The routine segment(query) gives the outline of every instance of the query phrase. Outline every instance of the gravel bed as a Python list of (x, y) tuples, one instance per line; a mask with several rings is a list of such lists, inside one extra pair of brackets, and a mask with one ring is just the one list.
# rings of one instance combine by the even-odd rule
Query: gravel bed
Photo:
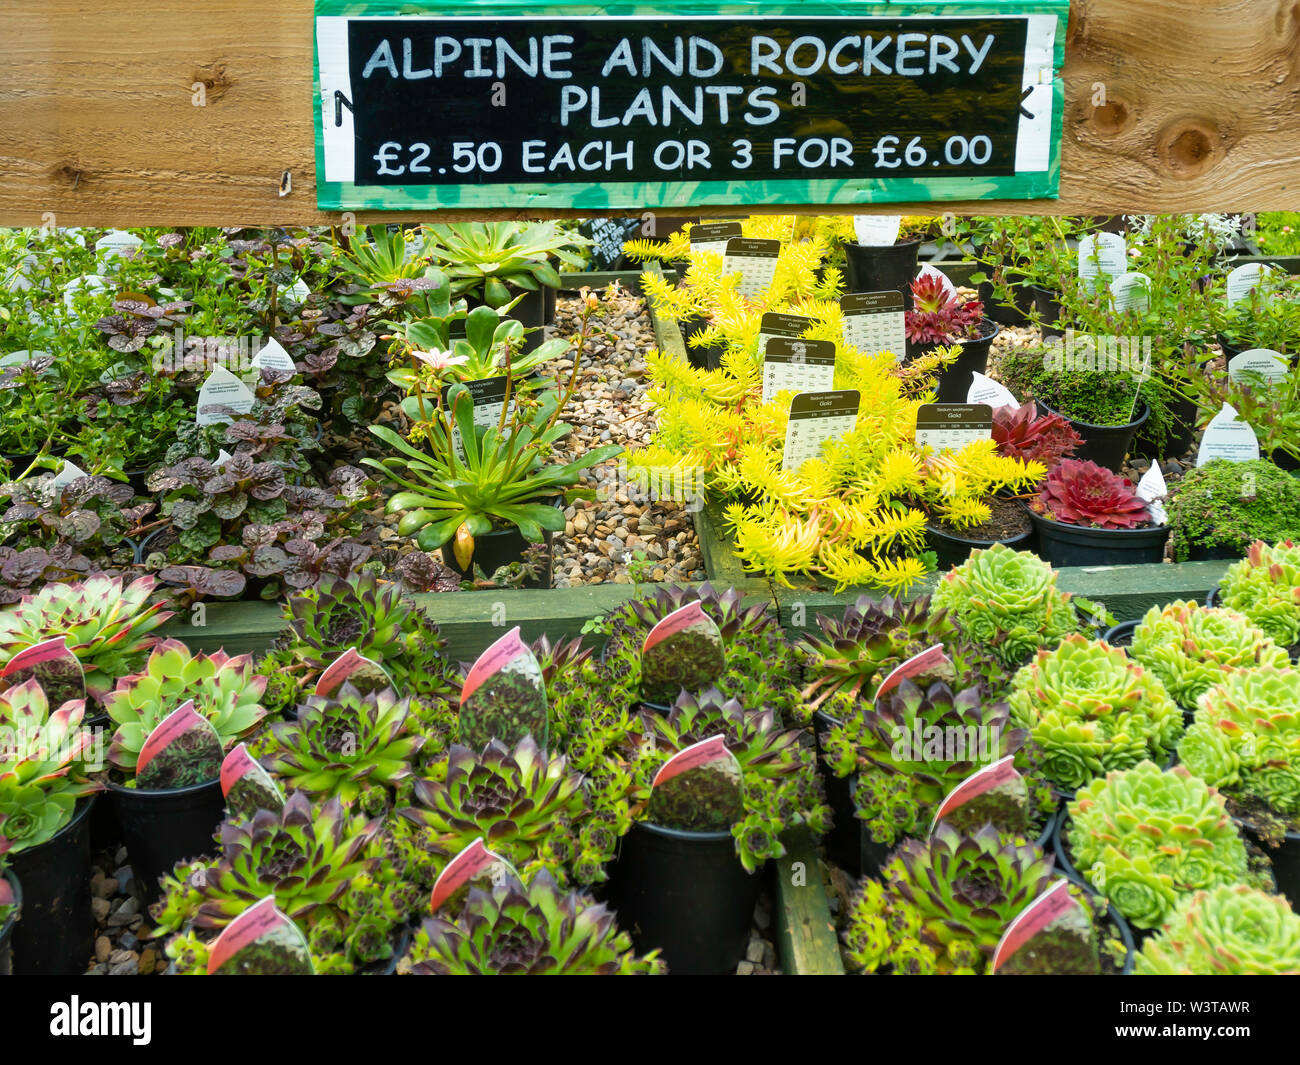
[(86, 975), (150, 975), (162, 972), (169, 963), (162, 949), (162, 942), (147, 938), (151, 926), (139, 901), (133, 893), (132, 875), (124, 846), (102, 851), (95, 856), (90, 886), (96, 930), (92, 957), (88, 961)]
[(764, 887), (756, 904), (751, 932), (744, 959), (738, 963), (735, 975), (782, 975), (772, 939), (772, 905), (768, 889)]

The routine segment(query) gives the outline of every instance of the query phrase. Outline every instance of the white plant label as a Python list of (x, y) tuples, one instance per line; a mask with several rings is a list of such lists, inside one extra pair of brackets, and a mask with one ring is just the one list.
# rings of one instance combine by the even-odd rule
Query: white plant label
[[(463, 382), (471, 395), (473, 423), (476, 428), (483, 428), (494, 425), (499, 425), (505, 404), (507, 377), (503, 375), (476, 381)], [(464, 460), (465, 449), (458, 425), (453, 416), (451, 423), (451, 438), (458, 455)], [(447, 394), (451, 386), (446, 385), (443, 394), (444, 409), (450, 411)], [(516, 394), (511, 390), (510, 408), (512, 413), (516, 406)]]
[(853, 220), (858, 245), (882, 247), (894, 245), (898, 238), (902, 220), (901, 216), (883, 215), (856, 215)]
[(1210, 422), (1205, 431), (1198, 451), (1196, 464), (1199, 468), (1211, 460), (1220, 458), (1236, 462), (1253, 461), (1261, 456), (1256, 434), (1231, 405), (1224, 403), (1221, 409)]
[(233, 419), (227, 414), (205, 409), (218, 406), (229, 407), (242, 414), (251, 411), (255, 401), (255, 394), (236, 375), (222, 365), (213, 369), (200, 388), (197, 406), (196, 425), (229, 424)]
[(83, 290), (92, 295), (110, 291), (113, 287), (109, 279), (100, 275), (84, 275), (71, 281), (64, 287), (64, 300), (65, 306), (69, 312), (73, 311), (75, 294)]
[(1006, 406), (1019, 407), (1020, 403), (1005, 386), (982, 373), (975, 371), (972, 374), (972, 383), (966, 399), (968, 404), (985, 404), (994, 409)]
[(1249, 300), (1252, 289), (1258, 288), (1262, 302), (1268, 302), (1271, 285), (1267, 283), (1275, 271), (1266, 263), (1247, 263), (1235, 268), (1227, 274), (1225, 299), (1229, 306)]
[(310, 295), (310, 288), (302, 279), (298, 279), (292, 286), (285, 290), (285, 294), (291, 297), (299, 305), (305, 302)]
[(768, 402), (782, 392), (822, 392), (833, 390), (836, 350), (832, 341), (779, 337), (768, 342), (764, 355), (762, 401)]
[(18, 261), (13, 271), (5, 278), (5, 287), (10, 291), (27, 291), (33, 286), (29, 276), (33, 268), (39, 266), (39, 260), (35, 254), (28, 254)]
[(1150, 309), (1150, 293), (1152, 282), (1150, 277), (1140, 272), (1134, 271), (1122, 273), (1109, 284), (1116, 311), (1136, 310), (1144, 313)]
[[(49, 356), (49, 352), (42, 350), (31, 351), (27, 349), (20, 349), (0, 357), (0, 366), (18, 366), (35, 360), (42, 357)], [(56, 364), (52, 364), (40, 372), (38, 376), (43, 377), (56, 375)]]
[(251, 365), (256, 369), (269, 369), (296, 372), (296, 367), (291, 357), (275, 339), (271, 337), (266, 344), (251, 360)]
[(946, 300), (951, 301), (959, 300), (958, 294), (955, 286), (948, 276), (930, 264), (924, 264), (918, 272), (917, 278), (931, 276), (938, 277), (941, 281)]
[(1119, 234), (1102, 232), (1088, 235), (1080, 239), (1078, 247), (1078, 277), (1083, 278), (1091, 278), (1103, 274), (1113, 277), (1118, 277), (1126, 272), (1127, 262), (1127, 250), (1125, 238)]
[(992, 408), (984, 403), (966, 404), (931, 403), (918, 407), (915, 440), (918, 445), (932, 447), (937, 451), (949, 450), (958, 451), (971, 442), (992, 437)]
[(125, 252), (140, 248), (143, 244), (141, 238), (122, 230), (113, 230), (95, 241), (94, 248), (97, 254), (104, 253), (105, 259), (121, 255)]
[(783, 455), (783, 471), (796, 470), (805, 462), (820, 455), (825, 444), (846, 434), (855, 427), (860, 404), (860, 394), (856, 389), (797, 394), (792, 400)]
[(1166, 498), (1168, 491), (1165, 479), (1158, 462), (1154, 460), (1150, 467), (1140, 479), (1134, 494), (1148, 503), (1148, 510), (1152, 521), (1159, 525), (1164, 525), (1167, 521), (1167, 515), (1162, 501)]
[(881, 292), (846, 294), (840, 298), (845, 343), (866, 354), (876, 354), (886, 351), (892, 351), (899, 362), (903, 359), (906, 349), (904, 300), (902, 293), (895, 290)]
[(728, 241), (742, 236), (742, 227), (740, 221), (724, 221), (722, 222), (702, 223), (692, 226), (690, 233), (690, 244), (692, 252), (703, 251), (721, 255), (726, 255)]
[(741, 276), (737, 289), (741, 295), (751, 299), (759, 298), (771, 285), (780, 251), (780, 240), (737, 237), (727, 242), (723, 265), (723, 275), (729, 275), (739, 272)]
[(776, 337), (800, 338), (815, 324), (814, 319), (801, 315), (778, 312), (766, 312), (761, 316), (758, 343), (758, 354), (760, 359), (765, 355), (767, 342)]
[(219, 449), (217, 456), (212, 465), (217, 469), (221, 469), (233, 456), (223, 449)]
[(1227, 361), (1229, 381), (1250, 383), (1249, 375), (1257, 375), (1263, 378), (1267, 387), (1271, 388), (1286, 378), (1289, 371), (1289, 364), (1284, 356), (1272, 349), (1253, 348), (1241, 352)]
[(61, 489), (76, 479), (88, 476), (85, 472), (70, 461), (65, 460), (62, 466), (53, 479), (52, 484), (57, 489)]

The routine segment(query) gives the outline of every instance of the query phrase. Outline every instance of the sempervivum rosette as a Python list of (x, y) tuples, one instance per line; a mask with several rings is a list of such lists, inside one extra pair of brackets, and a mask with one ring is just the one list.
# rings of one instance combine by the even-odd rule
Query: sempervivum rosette
[(1139, 975), (1300, 975), (1300, 919), (1282, 896), (1270, 895), (1244, 885), (1222, 885), (1211, 890), (1199, 892), (1184, 901), (1159, 934), (1147, 940), (1136, 960), (1135, 972)]
[(1131, 529), (1150, 524), (1148, 504), (1136, 495), (1131, 481), (1087, 460), (1063, 459), (1048, 475), (1032, 507), (1038, 513), (1065, 524), (1106, 529)]
[(969, 640), (988, 647), (1004, 664), (1017, 665), (1037, 649), (1051, 644), (1082, 627), (1071, 596), (1057, 589), (1056, 576), (1050, 565), (1031, 553), (1016, 551), (998, 543), (986, 550), (973, 550), (969, 559), (942, 577), (933, 596), (933, 607), (948, 611), (948, 617)]
[(1165, 772), (1148, 760), (1131, 769), (1111, 772), (1080, 790), (1069, 806), (1070, 824), (1068, 838), (1075, 867), (1138, 928), (1157, 928), (1187, 894), (1216, 885), (1243, 881), (1247, 875), (1246, 848), (1226, 810), (1223, 795), (1181, 766)]
[(1251, 545), (1246, 557), (1228, 567), (1219, 587), (1219, 601), (1224, 606), (1239, 611), (1281, 645), (1292, 649), (1293, 653), (1300, 651), (1300, 545), (1289, 540), (1270, 546), (1259, 540)]
[(1206, 781), (1236, 797), (1255, 796), (1277, 813), (1290, 818), (1300, 814), (1300, 669), (1262, 666), (1231, 671), (1201, 696), (1194, 721), (1178, 746), (1180, 761)]
[(1054, 650), (1039, 650), (1036, 660), (1015, 675), (1009, 700), (1014, 723), (1029, 730), (1043, 753), (1043, 772), (1062, 788), (1075, 789), (1108, 770), (1127, 768), (1149, 758), (1164, 762), (1182, 730), (1182, 715), (1156, 677), (1131, 660), (1124, 650), (1077, 634), (1066, 637)]
[(1204, 607), (1192, 602), (1178, 601), (1161, 608), (1152, 606), (1134, 631), (1130, 653), (1158, 676), (1168, 692), (1185, 710), (1195, 710), (1198, 697), (1221, 678), (1225, 670), (1238, 667), (1251, 668), (1266, 664), (1286, 666), (1289, 661), (1288, 655), (1244, 616), (1231, 610)]

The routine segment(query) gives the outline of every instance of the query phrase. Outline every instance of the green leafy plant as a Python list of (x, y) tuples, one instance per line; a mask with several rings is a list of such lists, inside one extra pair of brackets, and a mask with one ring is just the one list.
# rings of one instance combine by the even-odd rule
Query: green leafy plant
[(1219, 585), (1219, 602), (1225, 607), (1240, 612), (1282, 646), (1291, 648), (1293, 655), (1300, 651), (1300, 540), (1287, 540), (1271, 546), (1261, 541), (1251, 544), (1244, 558), (1228, 567)]
[(572, 249), (575, 244), (590, 244), (586, 239), (561, 230), (554, 222), (527, 223), (491, 222), (478, 223), (437, 224), (426, 227), (425, 253), (437, 261), (451, 278), (453, 295), (470, 294), (496, 309), (508, 305), (519, 290), (536, 291), (542, 286), (558, 289), (561, 277), (549, 259), (580, 269), (583, 259)]
[(1068, 840), (1075, 867), (1138, 928), (1159, 928), (1183, 898), (1197, 890), (1244, 881), (1248, 871), (1246, 849), (1226, 809), (1223, 795), (1181, 766), (1164, 771), (1148, 760), (1130, 769), (1111, 772), (1083, 787), (1069, 804)]
[(1162, 607), (1151, 607), (1135, 629), (1130, 650), (1131, 655), (1155, 674), (1172, 697), (1187, 711), (1195, 711), (1199, 696), (1222, 678), (1224, 669), (1247, 668), (1269, 664), (1285, 666), (1288, 662), (1288, 654), (1242, 615), (1228, 609), (1203, 607), (1195, 603), (1180, 600)]
[(658, 974), (665, 971), (656, 951), (640, 958), (634, 954), (629, 935), (617, 928), (615, 914), (583, 892), (564, 892), (544, 868), (532, 876), (527, 886), (511, 877), (487, 890), (472, 888), (459, 914), (426, 917), (399, 967), (416, 975), (613, 975)]
[(19, 652), (55, 636), (67, 635), (67, 648), (81, 661), (88, 695), (101, 699), (119, 678), (136, 669), (155, 640), (149, 634), (166, 622), (172, 615), (162, 610), (162, 603), (146, 604), (157, 583), (152, 577), (142, 577), (125, 586), (122, 579), (97, 576), (75, 584), (52, 583), (0, 613), (0, 662), (6, 662)]
[(1085, 627), (1079, 609), (1105, 614), (1097, 606), (1057, 589), (1056, 574), (1048, 563), (1027, 552), (1018, 552), (997, 543), (989, 549), (973, 551), (969, 559), (940, 578), (932, 599), (933, 607), (946, 610), (951, 621), (966, 638), (989, 648), (1005, 666), (1018, 666), (1033, 652)]
[[(444, 376), (463, 382), (481, 380), (510, 373), (516, 378), (528, 376), (549, 361), (562, 355), (570, 348), (572, 342), (563, 338), (549, 339), (526, 353), (519, 350), (525, 335), (525, 327), (493, 307), (479, 306), (468, 312), (448, 310), (444, 316), (423, 318), (407, 323), (404, 329), (404, 343), (411, 365), (399, 367), (389, 372), (388, 379), (408, 394), (415, 391), (417, 379), (427, 378), (425, 388), (432, 390), (442, 382)], [(451, 322), (463, 319), (465, 336), (452, 339)]]
[(87, 780), (82, 760), (94, 739), (89, 731), (81, 728), (84, 715), (84, 701), (68, 701), (52, 713), (42, 687), (33, 679), (0, 693), (0, 841), (8, 840), (8, 848), (15, 854), (46, 842), (71, 821), (78, 800), (101, 789), (101, 785)]
[(1041, 648), (1033, 662), (1023, 667), (1013, 678), (1009, 699), (1012, 718), (1018, 726), (1028, 729), (1043, 752), (1045, 774), (1060, 787), (1076, 789), (1109, 770), (1128, 768), (1147, 758), (1165, 762), (1182, 730), (1182, 714), (1154, 674), (1129, 658), (1124, 649), (1072, 633), (1051, 650)]
[(7, 497), (9, 505), (0, 514), (0, 530), (7, 530), (10, 544), (20, 549), (35, 547), (50, 548), (64, 542), (79, 551), (97, 554), (108, 564), (128, 566), (134, 561), (134, 549), (124, 538), (153, 507), (147, 503), (133, 508), (134, 493), (131, 487), (100, 476), (80, 477), (60, 487), (55, 486), (52, 475), (42, 475), (0, 485), (0, 501)]
[(1300, 975), (1300, 920), (1284, 898), (1242, 885), (1222, 885), (1207, 891), (1200, 891), (1183, 901), (1158, 934), (1146, 940), (1137, 956), (1134, 972), (1138, 975)]
[(1300, 538), (1300, 481), (1265, 459), (1237, 463), (1215, 458), (1204, 466), (1187, 471), (1174, 487), (1167, 505), (1175, 560), (1186, 561), (1194, 548), (1208, 549), (1221, 548), (1244, 554), (1252, 542), (1259, 540), (1272, 543)]
[(109, 761), (120, 770), (133, 774), (141, 748), (150, 734), (171, 712), (192, 699), (196, 711), (212, 723), (225, 750), (253, 730), (267, 713), (260, 701), (267, 682), (264, 676), (257, 675), (251, 655), (229, 656), (223, 651), (194, 655), (180, 640), (168, 639), (154, 646), (141, 672), (122, 677), (104, 700), (105, 710), (116, 726), (108, 754)]

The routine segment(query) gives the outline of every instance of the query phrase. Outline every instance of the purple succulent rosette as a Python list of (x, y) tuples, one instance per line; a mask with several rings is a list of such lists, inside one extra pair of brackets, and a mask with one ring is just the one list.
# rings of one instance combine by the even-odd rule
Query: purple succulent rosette
[(654, 780), (647, 808), (647, 817), (653, 824), (678, 830), (703, 832), (727, 830), (743, 817), (743, 775), (738, 759), (727, 749), (723, 735), (716, 735), (680, 751), (661, 767)]
[(267, 896), (234, 919), (214, 942), (209, 952), (207, 967), (208, 975), (313, 975), (314, 971), (307, 939), (294, 922), (276, 908), (274, 896)]
[(942, 820), (963, 832), (972, 833), (987, 823), (1000, 831), (1015, 834), (1027, 832), (1030, 826), (1030, 802), (1027, 784), (1014, 765), (1014, 755), (1009, 755), (979, 770), (957, 785), (937, 807), (931, 830)]
[(520, 638), (520, 630), (517, 626), (488, 648), (469, 670), (462, 691), (459, 714), (459, 742), (475, 751), (480, 751), (495, 738), (510, 748), (530, 734), (539, 747), (545, 749), (548, 739), (548, 704), (542, 671), (537, 659)]
[(644, 641), (641, 658), (641, 696), (648, 701), (660, 704), (671, 704), (681, 690), (696, 691), (717, 680), (725, 670), (726, 664), (721, 633), (716, 623), (704, 613), (701, 601), (697, 600), (674, 611), (656, 624)]
[(990, 968), (991, 973), (1006, 975), (1096, 975), (1101, 971), (1099, 941), (1092, 914), (1086, 905), (1076, 898), (1068, 881), (1061, 879), (1041, 894), (1012, 921), (995, 949)]
[(193, 701), (188, 701), (166, 717), (145, 740), (136, 765), (135, 784), (138, 789), (152, 791), (190, 787), (219, 779), (224, 758), (224, 749), (213, 725), (195, 710)]

